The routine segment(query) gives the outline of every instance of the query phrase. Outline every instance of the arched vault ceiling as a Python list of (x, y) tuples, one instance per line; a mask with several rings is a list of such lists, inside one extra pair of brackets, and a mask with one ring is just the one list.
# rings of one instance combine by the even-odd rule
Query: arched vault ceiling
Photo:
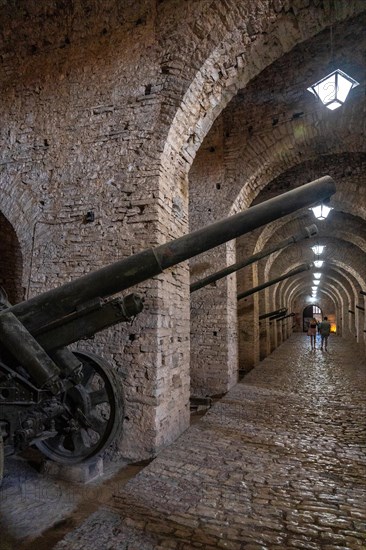
[[(333, 291), (333, 289), (323, 289), (321, 293), (321, 298), (314, 302), (308, 303), (306, 294), (299, 288), (297, 292), (292, 296), (292, 303), (299, 302), (303, 302), (303, 307), (310, 305), (315, 305), (319, 307), (324, 311), (324, 296), (326, 301), (330, 300), (334, 308), (340, 308), (342, 304), (342, 301), (338, 294)], [(329, 312), (327, 311), (324, 313), (326, 314)]]
[[(308, 290), (306, 275), (302, 274), (287, 285), (285, 289), (281, 292), (277, 292), (274, 297), (274, 303), (284, 305), (284, 304), (291, 309), (295, 301), (301, 296), (303, 300), (309, 304), (314, 303), (310, 298), (310, 294)], [(339, 305), (346, 301), (347, 305), (351, 300), (351, 295), (349, 290), (339, 283), (335, 284), (325, 283), (318, 293), (317, 302), (322, 308), (322, 296), (325, 291), (332, 296), (332, 300)]]
[[(344, 272), (340, 273), (339, 270), (329, 270), (327, 277), (321, 285), (318, 292), (317, 301), (322, 306), (322, 295), (325, 289), (333, 296), (338, 304), (342, 304), (347, 307), (352, 307), (361, 302), (358, 288), (354, 288), (352, 277), (350, 281)], [(311, 303), (309, 284), (306, 274), (300, 274), (297, 278), (290, 281), (282, 289), (278, 288), (273, 296), (274, 304), (278, 304), (285, 305), (291, 308), (293, 303), (301, 294), (307, 302)]]
[(301, 258), (305, 261), (313, 261), (315, 257), (311, 248), (315, 244), (324, 244), (327, 246), (323, 254), (319, 259), (330, 260), (336, 259), (339, 260), (346, 258), (348, 263), (353, 265), (357, 269), (364, 269), (366, 254), (365, 256), (366, 241), (364, 236), (354, 235), (352, 225), (350, 227), (345, 223), (343, 227), (337, 220), (338, 216), (335, 212), (333, 221), (329, 220), (328, 227), (322, 227), (318, 221), (320, 228), (318, 235), (313, 238), (301, 241), (274, 253), (269, 256), (266, 261), (262, 263), (264, 275), (268, 276), (278, 257), (284, 255), (288, 258)]
[[(354, 284), (353, 285), (354, 280), (348, 278), (344, 271), (337, 269), (329, 269), (326, 275), (319, 286), (319, 292), (323, 289), (330, 286), (333, 290), (338, 292), (341, 295), (347, 296), (348, 302), (351, 302), (355, 293)], [(288, 280), (288, 283), (281, 288), (278, 288), (276, 295), (281, 296), (286, 303), (289, 299), (290, 300), (297, 288), (301, 287), (307, 296), (310, 296), (311, 278), (306, 277), (307, 273), (301, 275), (296, 279)]]
[[(336, 25), (335, 60), (361, 83), (351, 92), (351, 96), (344, 106), (336, 111), (331, 111), (318, 103), (305, 88), (317, 78), (329, 72), (329, 29), (298, 45), (264, 70), (236, 95), (215, 122), (197, 155), (197, 164), (204, 158), (213, 165), (222, 156), (223, 169), (214, 177), (221, 182), (220, 194), (214, 193), (206, 201), (205, 207), (213, 217), (247, 208), (254, 200), (258, 202), (326, 174), (332, 175), (337, 183), (337, 194), (332, 199), (334, 205), (347, 212), (366, 218), (366, 188), (364, 181), (366, 158), (366, 142), (364, 136), (364, 90), (365, 84), (364, 55), (365, 43), (359, 39), (366, 24), (366, 14), (360, 14), (357, 19)], [(194, 191), (191, 213), (202, 199), (193, 179), (190, 189)], [(365, 201), (353, 200), (361, 189)]]
[[(296, 96), (289, 99), (297, 101), (296, 88), (302, 79), (302, 91), (322, 75), (329, 60), (329, 32), (321, 30), (332, 24), (334, 36), (337, 40), (337, 58), (342, 56), (339, 45), (344, 43), (347, 34), (347, 46), (351, 45), (353, 32), (346, 32), (350, 18), (354, 17), (352, 24), (358, 25), (356, 14), (361, 18), (365, 7), (364, 3), (355, 0), (344, 3), (337, 9), (330, 9), (322, 3), (306, 3), (307, 11), (300, 8), (290, 10), (287, 2), (268, 3), (267, 8), (255, 2), (247, 1), (227, 0), (222, 11), (223, 2), (217, 1), (211, 2), (210, 7), (214, 12), (221, 5), (220, 16), (217, 27), (211, 28), (207, 37), (204, 20), (200, 20), (201, 44), (198, 49), (210, 47), (211, 40), (221, 29), (220, 46), (208, 51), (205, 60), (200, 63), (194, 79), (185, 94), (182, 105), (177, 111), (167, 139), (162, 158), (163, 167), (174, 173), (174, 158), (177, 171), (181, 169), (181, 160), (175, 154), (180, 151), (184, 161), (189, 166), (213, 122), (240, 88), (244, 88), (251, 79), (279, 59), (283, 59), (284, 65), (294, 67), (285, 75), (286, 79), (277, 78), (277, 69), (272, 75), (272, 83), (279, 86), (282, 93), (285, 83), (287, 89)], [(357, 66), (357, 49), (352, 49), (352, 65)], [(169, 57), (174, 59), (174, 45), (170, 43)], [(184, 13), (184, 19), (188, 23), (190, 13)], [(171, 35), (171, 41), (178, 39), (174, 31)], [(191, 31), (198, 27), (192, 22)], [(262, 96), (261, 103), (268, 101)], [(362, 30), (362, 21), (358, 24)], [(225, 30), (221, 28), (224, 22)]]
[[(271, 183), (273, 190), (274, 180), (282, 178), (283, 173), (301, 166), (297, 171), (301, 177), (291, 185), (299, 185), (333, 171), (344, 175), (347, 168), (351, 167), (351, 176), (357, 169), (358, 163), (353, 161), (352, 154), (365, 153), (366, 143), (364, 136), (364, 54), (365, 42), (359, 39), (366, 24), (366, 14), (361, 14), (358, 18), (340, 25), (336, 32), (337, 37), (336, 60), (343, 68), (357, 78), (361, 84), (352, 91), (350, 97), (344, 106), (336, 111), (330, 111), (323, 106), (306, 90), (307, 86), (330, 70), (326, 63), (329, 59), (329, 30), (325, 31), (308, 41), (298, 45), (264, 70), (236, 95), (217, 120), (202, 146), (203, 150), (212, 148), (212, 161), (218, 155), (222, 155), (226, 182), (221, 186), (219, 211), (235, 211), (249, 206), (261, 190)], [(211, 134), (220, 133), (222, 139), (219, 148), (211, 146)], [(290, 188), (291, 182), (280, 181), (279, 187), (282, 191)], [(349, 197), (348, 193), (340, 197), (340, 202)], [(327, 162), (322, 159), (327, 156), (331, 156)], [(361, 210), (360, 215), (365, 216), (365, 212)], [(210, 209), (215, 212), (213, 204)], [(350, 205), (346, 210), (351, 211)]]
[[(291, 216), (287, 216), (265, 226), (257, 231), (258, 236), (255, 247), (254, 253), (294, 235), (305, 227), (315, 224), (318, 229), (318, 235), (317, 239), (328, 236), (338, 237), (357, 246), (364, 252), (366, 252), (366, 224), (359, 217), (346, 213), (338, 211), (334, 209), (325, 221), (316, 220), (311, 211), (307, 210), (302, 211)], [(305, 240), (309, 247), (312, 246), (309, 240)]]
[[(362, 253), (358, 247), (345, 241), (331, 237), (327, 237), (322, 239), (321, 243), (327, 247), (320, 257), (326, 261), (322, 268), (318, 270), (314, 268), (310, 272), (318, 271), (325, 272), (328, 266), (339, 266), (352, 275), (362, 284), (366, 273), (366, 255)], [(309, 246), (307, 241), (295, 244), (287, 249), (280, 250), (277, 256), (273, 262), (270, 271), (266, 274), (266, 278), (270, 280), (294, 268), (303, 263), (309, 263), (314, 259), (314, 255)]]
[(288, 190), (318, 178), (324, 175), (329, 175), (335, 180), (336, 186), (336, 193), (331, 197), (330, 204), (338, 211), (345, 212), (366, 220), (366, 187), (365, 183), (366, 163), (366, 153), (362, 152), (360, 153), (345, 153), (337, 155), (331, 154), (303, 162), (291, 168), (272, 180), (258, 195), (253, 204), (257, 204)]

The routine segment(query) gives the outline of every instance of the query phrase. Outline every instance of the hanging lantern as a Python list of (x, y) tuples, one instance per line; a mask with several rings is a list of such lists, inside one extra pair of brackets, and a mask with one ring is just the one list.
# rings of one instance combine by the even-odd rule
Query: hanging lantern
[(343, 105), (351, 89), (360, 84), (341, 70), (337, 69), (308, 88), (307, 90), (314, 94), (327, 108), (334, 110)]
[(314, 246), (310, 248), (313, 250), (314, 254), (318, 255), (322, 254), (323, 250), (325, 249), (325, 245), (314, 245)]
[(327, 206), (322, 203), (322, 204), (310, 208), (313, 212), (313, 213), (316, 218), (316, 219), (321, 220), (321, 221), (326, 219), (329, 213), (333, 208)]

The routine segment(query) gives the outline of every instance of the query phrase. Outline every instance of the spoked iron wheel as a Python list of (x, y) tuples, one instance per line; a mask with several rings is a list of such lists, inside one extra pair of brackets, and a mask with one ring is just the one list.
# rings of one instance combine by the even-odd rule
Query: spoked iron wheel
[(73, 352), (83, 365), (83, 377), (81, 383), (68, 390), (64, 398), (67, 412), (55, 419), (55, 428), (58, 434), (54, 437), (37, 443), (38, 449), (48, 457), (60, 463), (73, 464), (89, 459), (102, 451), (112, 440), (122, 425), (124, 404), (121, 385), (117, 380), (115, 375), (110, 366), (102, 358), (90, 353)]

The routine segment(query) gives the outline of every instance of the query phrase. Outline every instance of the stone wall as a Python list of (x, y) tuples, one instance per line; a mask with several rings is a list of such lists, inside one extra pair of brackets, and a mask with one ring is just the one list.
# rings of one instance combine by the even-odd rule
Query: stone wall
[[(360, 151), (361, 122), (347, 113), (338, 124), (322, 123), (317, 130), (308, 120), (308, 128), (300, 128), (298, 116), (277, 127), (273, 136), (255, 134), (248, 107), (233, 102), (222, 118), (218, 118), (233, 97), (269, 65), (301, 43), (311, 39), (330, 24), (337, 24), (364, 11), (362, 0), (344, 3), (333, 12), (327, 2), (296, 2), (291, 7), (287, 1), (188, 0), (105, 2), (11, 2), (3, 1), (0, 15), (1, 101), (0, 210), (16, 234), (9, 245), (16, 250), (13, 258), (23, 258), (22, 281), (16, 284), (19, 297), (25, 288), (27, 298), (119, 259), (187, 233), (189, 220), (191, 229), (249, 207), (259, 194), (276, 176), (305, 160), (299, 153), (306, 149), (306, 159), (315, 154), (314, 134), (317, 146), (339, 126), (345, 145), (339, 145), (342, 139), (328, 141), (336, 153)], [(119, 452), (131, 458), (151, 457), (189, 425), (189, 271), (186, 263), (134, 288), (145, 297), (145, 310), (133, 324), (104, 332), (80, 347), (90, 347), (112, 361), (124, 387), (126, 406), (123, 438), (118, 442)], [(221, 285), (214, 301), (204, 300), (203, 315), (210, 330), (194, 352), (204, 344), (220, 358), (213, 368), (214, 353), (206, 365), (206, 373), (213, 372), (211, 388), (201, 388), (200, 393), (225, 391), (234, 382), (237, 365), (236, 289), (234, 276)], [(197, 260), (217, 268), (232, 262), (236, 254), (232, 244)], [(255, 329), (248, 339), (247, 365), (259, 358), (259, 328), (254, 322), (260, 312), (254, 301), (251, 324)], [(312, 50), (295, 50), (295, 67), (300, 67), (308, 51), (307, 63), (312, 62), (312, 54), (325, 40), (319, 35)], [(255, 285), (257, 275), (247, 273), (238, 285)], [(353, 140), (346, 135), (351, 124), (360, 132)], [(261, 84), (265, 90), (268, 80), (267, 72)], [(256, 248), (254, 239), (244, 253)], [(191, 332), (198, 336), (194, 319)], [(256, 115), (269, 122), (261, 110)], [(329, 48), (323, 48), (323, 61)]]

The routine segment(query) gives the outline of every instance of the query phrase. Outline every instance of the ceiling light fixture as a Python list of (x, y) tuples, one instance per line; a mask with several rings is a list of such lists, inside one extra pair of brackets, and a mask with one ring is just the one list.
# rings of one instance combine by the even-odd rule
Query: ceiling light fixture
[(351, 89), (352, 89), (360, 84), (351, 77), (339, 69), (337, 69), (306, 89), (312, 93), (330, 110), (335, 110), (343, 105)]
[(313, 250), (314, 254), (318, 255), (317, 256), (323, 253), (324, 248), (325, 250), (325, 245), (314, 245), (314, 246), (310, 248)]
[(312, 210), (314, 215), (317, 219), (321, 221), (326, 219), (329, 213), (333, 208), (327, 206), (322, 203), (321, 204), (310, 208), (310, 210)]
[(317, 272), (318, 273), (313, 273), (314, 278), (316, 279), (320, 279), (322, 274)]
[(315, 267), (317, 268), (321, 268), (324, 262), (323, 260), (316, 260), (313, 262)]

